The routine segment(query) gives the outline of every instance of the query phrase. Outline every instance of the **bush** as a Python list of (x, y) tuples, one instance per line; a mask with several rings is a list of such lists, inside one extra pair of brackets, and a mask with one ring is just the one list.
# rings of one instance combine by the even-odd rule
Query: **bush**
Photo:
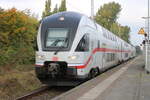
[(11, 64), (18, 64), (16, 63), (23, 64), (28, 64), (33, 63), (34, 59), (34, 53), (33, 44), (35, 41), (36, 34), (37, 32), (36, 28), (37, 28), (38, 23), (37, 19), (32, 16), (24, 11), (19, 11), (14, 8), (7, 10), (0, 10), (0, 65)]

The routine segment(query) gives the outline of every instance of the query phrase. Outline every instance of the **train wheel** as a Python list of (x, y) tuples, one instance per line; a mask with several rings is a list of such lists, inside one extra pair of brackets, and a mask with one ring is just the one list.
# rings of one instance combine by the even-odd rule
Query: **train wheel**
[(92, 69), (89, 74), (89, 79), (91, 79), (97, 76), (99, 72), (97, 68), (93, 69)]
[(98, 67), (96, 68), (98, 73), (97, 74), (98, 76), (101, 72)]

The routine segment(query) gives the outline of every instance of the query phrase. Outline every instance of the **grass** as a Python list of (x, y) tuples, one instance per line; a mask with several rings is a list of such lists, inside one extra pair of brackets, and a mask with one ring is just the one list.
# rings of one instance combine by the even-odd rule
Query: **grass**
[(34, 71), (34, 66), (32, 65), (16, 65), (18, 66), (10, 67), (11, 68), (4, 67), (0, 67), (0, 100), (13, 100), (19, 96), (23, 95), (37, 88), (41, 87), (41, 83), (39, 81), (36, 77)]

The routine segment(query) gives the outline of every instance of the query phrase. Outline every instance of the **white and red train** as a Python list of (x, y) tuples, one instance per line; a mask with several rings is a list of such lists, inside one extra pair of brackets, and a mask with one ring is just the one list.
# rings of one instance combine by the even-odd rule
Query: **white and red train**
[(100, 72), (105, 70), (120, 63), (129, 59), (135, 57), (136, 53), (135, 47), (129, 44), (120, 38), (101, 26), (97, 24), (92, 20), (86, 16), (83, 15), (78, 13), (72, 12), (62, 12), (47, 17), (43, 19), (39, 28), (37, 39), (36, 63), (36, 65), (35, 69), (37, 77), (39, 78), (41, 82), (45, 84), (62, 85), (67, 85), (71, 84), (71, 83), (79, 80), (83, 80), (94, 77), (100, 73)]

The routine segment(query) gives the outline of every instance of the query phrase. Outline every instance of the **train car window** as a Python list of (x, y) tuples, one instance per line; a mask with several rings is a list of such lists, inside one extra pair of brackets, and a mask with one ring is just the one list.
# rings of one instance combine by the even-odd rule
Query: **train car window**
[(112, 35), (108, 34), (109, 36), (110, 41), (111, 40), (111, 36)]
[(107, 38), (110, 39), (110, 37), (107, 31)]
[(89, 51), (89, 35), (87, 34), (85, 35), (84, 35), (82, 39), (80, 41), (75, 51), (77, 52), (81, 52), (82, 50), (82, 52)]
[(114, 61), (115, 59), (115, 54), (113, 53), (107, 53), (106, 60), (108, 62)]
[(106, 39), (107, 37), (105, 31), (103, 34)]
[(109, 37), (107, 31), (106, 32), (106, 37), (108, 40)]
[(110, 38), (112, 41), (112, 36), (110, 34)]
[(108, 54), (109, 56), (108, 52), (105, 56), (107, 63), (109, 59), (108, 58)]
[(107, 38), (106, 33), (103, 33), (103, 35), (106, 39)]
[(107, 53), (107, 59), (106, 57), (108, 63), (109, 62), (111, 61), (111, 53)]
[(125, 57), (128, 57), (128, 53), (125, 53)]
[(106, 37), (108, 40), (108, 36), (106, 32)]
[(113, 35), (113, 41), (115, 41), (115, 37)]
[(115, 59), (115, 54), (113, 52), (112, 57), (112, 61), (116, 60)]

